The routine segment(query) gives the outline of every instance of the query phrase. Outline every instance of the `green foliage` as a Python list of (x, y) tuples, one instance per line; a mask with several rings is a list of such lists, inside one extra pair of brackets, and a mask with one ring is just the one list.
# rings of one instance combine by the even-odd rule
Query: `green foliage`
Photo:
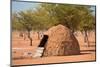
[(22, 24), (20, 24), (17, 18), (17, 14), (15, 13), (13, 13), (12, 16), (12, 30), (24, 30), (24, 28)]
[(42, 4), (42, 6), (50, 15), (51, 16), (57, 19), (56, 22), (59, 22), (55, 24), (61, 24), (65, 25), (71, 29), (72, 31), (81, 30), (81, 31), (84, 30), (84, 26), (85, 27), (89, 30), (95, 28), (94, 25), (95, 27), (94, 23), (95, 23), (94, 19), (95, 20), (93, 15), (91, 13), (90, 6), (82, 6), (72, 5), (58, 4)]
[(32, 10), (22, 11), (16, 14), (13, 14), (12, 19), (12, 24), (13, 22), (12, 26), (14, 30), (15, 29), (19, 30), (19, 29), (31, 31), (32, 30), (44, 30), (49, 28), (55, 25), (62, 24), (66, 26), (72, 30), (73, 32), (78, 30), (82, 31), (87, 30), (91, 30), (95, 28), (95, 18), (91, 13), (93, 12), (90, 10), (91, 6), (85, 6), (73, 5), (57, 4), (39, 4), (41, 5), (37, 8), (35, 9), (37, 10)]

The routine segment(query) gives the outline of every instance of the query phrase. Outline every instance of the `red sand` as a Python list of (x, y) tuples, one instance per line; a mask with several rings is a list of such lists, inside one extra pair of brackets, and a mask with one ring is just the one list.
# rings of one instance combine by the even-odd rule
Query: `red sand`
[[(88, 61), (95, 61), (96, 60), (95, 51), (95, 36), (93, 33), (90, 37), (89, 35), (89, 39), (91, 43), (90, 42), (90, 46), (89, 48), (86, 44), (85, 46), (84, 43), (83, 36), (81, 35), (77, 36), (78, 41), (79, 41), (81, 52), (82, 54), (81, 55), (77, 55), (65, 56), (55, 56), (49, 57), (35, 58), (28, 57), (24, 58), (22, 58), (23, 53), (26, 52), (33, 52), (34, 54), (35, 48), (36, 50), (38, 43), (39, 45), (39, 40), (35, 37), (33, 37), (34, 41), (33, 39), (33, 46), (29, 46), (29, 40), (28, 39), (24, 40), (22, 39), (24, 38), (18, 37), (18, 32), (13, 32), (12, 35), (12, 52), (14, 53), (12, 53), (12, 65), (21, 65), (36, 64), (41, 64), (54, 63), (58, 63), (67, 62), (65, 63), (69, 62), (73, 62)], [(36, 35), (31, 35), (34, 36), (38, 36)], [(17, 58), (15, 59), (13, 59), (13, 58)]]

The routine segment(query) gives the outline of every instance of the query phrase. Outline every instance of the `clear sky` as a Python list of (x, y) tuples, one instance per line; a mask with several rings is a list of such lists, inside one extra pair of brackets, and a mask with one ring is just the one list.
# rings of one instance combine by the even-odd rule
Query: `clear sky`
[[(37, 6), (41, 3), (28, 2), (15, 1), (12, 1), (12, 12), (17, 12), (29, 9), (33, 8), (31, 9), (33, 9), (37, 7), (39, 7)], [(95, 7), (93, 6), (91, 6), (91, 10), (93, 10), (93, 15), (95, 15)]]
[(93, 6), (92, 5), (91, 10), (93, 10), (92, 14), (95, 16), (95, 12), (96, 8), (97, 7)]
[(17, 2), (19, 1), (15, 2), (17, 1), (12, 1), (12, 12), (17, 12), (29, 9), (33, 8), (32, 9), (36, 8), (39, 4), (40, 3), (36, 3), (26, 2)]

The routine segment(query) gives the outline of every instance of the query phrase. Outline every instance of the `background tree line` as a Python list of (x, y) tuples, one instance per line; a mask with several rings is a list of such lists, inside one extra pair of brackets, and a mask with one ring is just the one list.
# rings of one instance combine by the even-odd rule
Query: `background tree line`
[(32, 37), (30, 36), (30, 32), (33, 30), (38, 30), (38, 31), (42, 30), (46, 30), (53, 26), (60, 24), (64, 25), (69, 28), (72, 32), (73, 34), (76, 30), (77, 31), (85, 32), (85, 36), (84, 39), (86, 40), (83, 40), (88, 42), (88, 38), (87, 33), (92, 30), (95, 30), (95, 26), (96, 24), (95, 19), (95, 15), (92, 14), (93, 10), (91, 10), (91, 6), (83, 6), (79, 5), (59, 4), (39, 4), (39, 6), (34, 10), (31, 9), (23, 11), (17, 12), (12, 14), (12, 29), (15, 30), (22, 31), (24, 30), (28, 32), (28, 37), (30, 40), (30, 45), (32, 45)]

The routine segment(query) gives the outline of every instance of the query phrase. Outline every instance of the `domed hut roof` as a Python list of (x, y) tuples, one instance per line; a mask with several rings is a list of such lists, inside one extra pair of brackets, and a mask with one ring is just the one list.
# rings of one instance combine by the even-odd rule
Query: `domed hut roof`
[(80, 54), (80, 49), (79, 44), (77, 40), (73, 34), (74, 33), (71, 33), (70, 29), (67, 28), (67, 27), (60, 24), (59, 25), (51, 27), (45, 34), (48, 35), (48, 40), (45, 46), (44, 47), (43, 55), (41, 56), (62, 56), (71, 55), (75, 55)]

